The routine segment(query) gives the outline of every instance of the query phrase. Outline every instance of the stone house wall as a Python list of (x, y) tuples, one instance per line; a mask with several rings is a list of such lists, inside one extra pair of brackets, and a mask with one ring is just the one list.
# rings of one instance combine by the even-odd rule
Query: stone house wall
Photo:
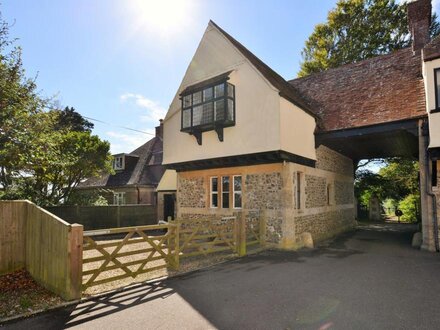
[[(314, 240), (318, 241), (337, 234), (352, 227), (355, 223), (354, 218), (353, 165), (351, 160), (321, 145), (317, 150), (317, 166), (314, 168), (292, 163), (281, 163), (178, 172), (177, 217), (184, 219), (209, 219), (220, 222), (223, 217), (236, 216), (245, 216), (248, 224), (254, 224), (256, 216), (264, 216), (266, 220), (266, 241), (275, 247), (286, 248), (296, 248), (301, 246), (301, 233), (310, 232)], [(210, 207), (210, 178), (214, 176), (219, 178), (234, 175), (242, 175), (242, 209), (232, 209), (232, 202), (228, 209)], [(296, 172), (302, 173), (303, 181), (301, 185), (302, 203), (300, 209), (295, 205), (296, 197)], [(332, 196), (327, 196), (327, 191), (331, 192)]]

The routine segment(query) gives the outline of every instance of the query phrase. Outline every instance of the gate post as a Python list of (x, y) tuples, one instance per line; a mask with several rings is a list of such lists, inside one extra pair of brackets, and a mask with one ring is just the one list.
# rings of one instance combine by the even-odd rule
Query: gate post
[(267, 210), (265, 209), (263, 209), (260, 216), (260, 221), (259, 225), (260, 225), (259, 231), (260, 235), (259, 239), (261, 248), (262, 247), (265, 247), (266, 243), (266, 230), (267, 214)]
[(69, 258), (68, 262), (69, 270), (69, 286), (68, 290), (69, 294), (69, 300), (80, 299), (82, 294), (82, 271), (83, 249), (83, 226), (78, 224), (73, 224), (70, 226), (70, 230), (68, 238)]
[(237, 253), (240, 257), (246, 255), (246, 219), (244, 211), (237, 216), (236, 225), (237, 249)]
[(176, 271), (179, 269), (180, 265), (180, 247), (179, 243), (180, 229), (180, 224), (177, 220), (176, 223), (174, 230), (174, 236), (175, 234), (174, 243), (175, 247), (174, 252), (174, 266)]

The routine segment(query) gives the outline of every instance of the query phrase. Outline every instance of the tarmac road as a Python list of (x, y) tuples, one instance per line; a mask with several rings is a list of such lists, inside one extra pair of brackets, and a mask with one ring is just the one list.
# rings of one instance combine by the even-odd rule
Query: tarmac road
[(6, 329), (60, 329), (65, 328), (84, 329), (220, 329), (440, 329), (440, 255), (416, 250), (410, 247), (413, 226), (392, 224), (379, 225), (361, 226), (358, 230), (317, 249), (297, 252), (270, 251), (229, 262), (183, 276), (133, 288), (75, 306), (5, 325)]

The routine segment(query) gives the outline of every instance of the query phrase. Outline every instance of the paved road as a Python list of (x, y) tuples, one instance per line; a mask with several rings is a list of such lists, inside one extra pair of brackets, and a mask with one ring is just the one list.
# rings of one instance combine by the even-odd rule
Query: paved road
[(431, 329), (440, 328), (440, 255), (415, 250), (410, 247), (411, 234), (404, 225), (378, 225), (362, 228), (316, 250), (297, 252), (268, 252), (248, 257), (184, 276), (150, 285), (145, 285), (61, 311), (45, 314), (6, 326), (12, 329), (56, 329), (67, 328), (90, 329), (268, 329)]

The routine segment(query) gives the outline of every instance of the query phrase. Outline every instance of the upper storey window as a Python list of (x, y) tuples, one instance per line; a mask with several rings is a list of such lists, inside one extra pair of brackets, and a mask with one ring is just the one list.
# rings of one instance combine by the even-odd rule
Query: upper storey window
[(113, 169), (116, 170), (124, 170), (125, 166), (124, 161), (124, 156), (122, 155), (118, 156), (114, 156), (113, 161)]
[(201, 143), (201, 132), (212, 130), (216, 130), (219, 136), (220, 141), (223, 141), (223, 127), (235, 126), (235, 86), (225, 80), (203, 85), (191, 91), (181, 94), (182, 103), (181, 131), (195, 135), (200, 145)]
[(435, 105), (436, 109), (440, 109), (440, 72), (440, 68), (438, 68), (434, 70), (434, 74), (435, 90)]

